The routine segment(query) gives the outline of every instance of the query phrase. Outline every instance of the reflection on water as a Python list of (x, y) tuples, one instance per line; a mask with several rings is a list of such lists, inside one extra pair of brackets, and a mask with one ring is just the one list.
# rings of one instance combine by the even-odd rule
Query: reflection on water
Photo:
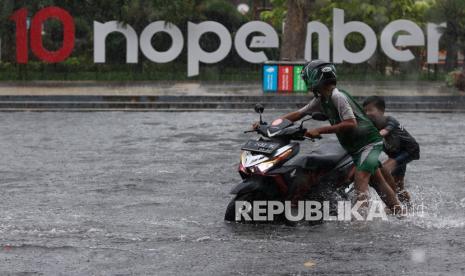
[[(388, 222), (357, 223), (335, 222), (311, 227), (302, 223), (295, 228), (278, 225), (243, 225), (223, 223), (223, 212), (230, 198), (229, 191), (239, 178), (236, 172), (240, 146), (250, 136), (242, 133), (257, 117), (252, 113), (200, 113), (3, 113), (0, 136), (0, 186), (1, 190), (0, 245), (4, 247), (0, 252), (0, 271), (50, 274), (59, 270), (69, 274), (245, 274), (354, 273), (363, 274), (436, 273), (448, 271), (452, 274), (462, 274), (465, 245), (463, 234), (465, 226), (465, 174), (463, 170), (465, 142), (462, 138), (465, 114), (433, 114), (402, 113), (395, 115), (417, 139), (421, 146), (421, 160), (409, 164), (406, 183), (416, 203), (426, 206), (424, 215), (415, 215), (400, 220), (391, 216)], [(320, 143), (304, 142), (303, 152), (335, 138), (326, 136)], [(269, 119), (279, 114), (264, 114)], [(308, 127), (322, 123), (308, 122)]]

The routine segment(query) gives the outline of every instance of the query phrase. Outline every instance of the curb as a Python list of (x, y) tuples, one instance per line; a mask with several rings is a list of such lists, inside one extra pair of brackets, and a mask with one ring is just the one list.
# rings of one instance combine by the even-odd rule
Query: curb
[[(10, 96), (0, 96), (0, 111), (6, 112), (15, 111), (130, 111), (198, 111), (225, 110), (251, 110), (256, 103), (262, 103), (267, 109), (288, 110), (300, 108), (310, 100), (312, 96), (302, 95), (273, 95), (251, 96), (136, 96), (89, 96), (79, 95), (47, 96), (23, 96), (14, 95)], [(385, 96), (389, 110), (412, 112), (465, 112), (465, 96)], [(355, 97), (360, 103), (366, 97)]]

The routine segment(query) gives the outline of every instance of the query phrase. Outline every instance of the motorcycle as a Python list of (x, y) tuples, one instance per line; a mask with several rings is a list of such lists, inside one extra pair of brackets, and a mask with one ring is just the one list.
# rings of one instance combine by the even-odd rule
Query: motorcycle
[[(265, 108), (261, 104), (257, 104), (254, 109), (260, 116), (259, 126), (255, 129), (246, 131), (243, 133), (256, 132), (261, 136), (257, 139), (249, 140), (242, 148), (238, 171), (242, 179), (240, 183), (232, 189), (231, 193), (235, 196), (227, 206), (224, 218), (227, 221), (238, 221), (236, 217), (237, 207), (235, 202), (274, 201), (284, 202), (289, 200), (294, 205), (300, 200), (315, 200), (321, 202), (330, 201), (332, 215), (336, 210), (335, 205), (337, 200), (348, 200), (348, 187), (353, 181), (355, 168), (351, 157), (337, 142), (324, 144), (307, 156), (298, 156), (300, 148), (299, 141), (309, 140), (314, 142), (315, 140), (304, 136), (307, 130), (303, 126), (304, 122), (310, 120), (327, 121), (327, 116), (321, 113), (307, 114), (299, 125), (285, 119), (277, 119), (269, 125), (261, 119)], [(246, 212), (252, 214), (253, 208)], [(285, 216), (280, 217), (286, 222)], [(239, 221), (244, 222), (243, 217)]]

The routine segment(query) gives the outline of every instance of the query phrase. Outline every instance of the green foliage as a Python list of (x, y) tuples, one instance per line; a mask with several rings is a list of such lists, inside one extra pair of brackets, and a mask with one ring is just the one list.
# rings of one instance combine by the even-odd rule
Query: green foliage
[(245, 17), (239, 13), (236, 9), (234, 5), (229, 2), (222, 0), (207, 0), (200, 6), (199, 10), (204, 16), (210, 20), (221, 22), (231, 31), (237, 28), (241, 25), (246, 21)]
[(420, 25), (424, 25), (426, 12), (434, 4), (434, 0), (424, 0), (420, 1), (416, 0), (351, 0), (353, 1), (335, 0), (332, 1), (326, 0), (321, 3), (327, 3), (319, 12), (315, 13), (315, 16), (320, 17), (326, 24), (330, 24), (332, 21), (332, 12), (333, 8), (344, 9), (346, 21), (353, 20), (361, 21), (367, 24), (379, 33), (389, 22), (399, 19), (406, 19), (411, 20)]
[[(434, 0), (354, 0), (350, 1), (338, 0), (328, 1), (330, 0), (319, 0), (317, 2), (321, 9), (316, 9), (312, 16), (313, 20), (319, 19), (330, 27), (332, 24), (333, 8), (338, 8), (344, 10), (345, 21), (361, 21), (369, 25), (375, 32), (379, 38), (380, 34), (387, 24), (398, 19), (405, 19), (413, 21), (424, 28), (426, 24), (427, 14), (428, 10), (435, 4)], [(421, 70), (420, 49), (415, 47), (411, 49), (415, 53), (416, 59), (408, 63), (399, 63), (388, 59), (378, 48), (374, 58), (374, 63), (368, 64), (356, 65), (357, 67), (361, 67), (367, 70), (375, 70), (384, 75), (387, 67), (391, 72), (403, 74), (412, 70)], [(348, 35), (345, 42), (348, 49), (352, 51), (357, 51), (361, 49), (365, 42), (361, 35), (355, 33)], [(345, 65), (348, 67), (354, 68), (355, 65)], [(402, 33), (400, 32), (394, 35), (394, 38)]]
[(271, 4), (273, 5), (273, 9), (269, 11), (264, 11), (260, 14), (261, 20), (268, 22), (272, 24), (276, 30), (281, 30), (286, 14), (287, 10), (287, 0), (270, 0)]
[[(162, 79), (186, 79), (186, 46), (177, 61), (167, 64), (155, 64), (141, 57), (140, 64), (132, 65), (125, 64), (125, 40), (120, 34), (110, 35), (107, 41), (107, 58), (109, 65), (93, 64), (93, 20), (101, 22), (116, 20), (134, 27), (139, 34), (148, 23), (158, 20), (164, 20), (176, 24), (182, 31), (186, 31), (188, 21), (197, 22), (208, 20), (220, 21), (233, 33), (248, 19), (236, 11), (235, 6), (228, 0), (1, 0), (0, 5), (0, 36), (2, 40), (2, 63), (0, 63), (0, 79), (73, 79), (124, 80), (141, 79), (145, 80)], [(378, 35), (389, 22), (402, 18), (412, 20), (423, 27), (427, 21), (441, 22), (448, 21), (442, 41), (442, 48), (452, 44), (465, 50), (465, 1), (459, 0), (312, 0), (310, 20), (318, 20), (330, 27), (332, 25), (333, 7), (345, 10), (345, 22), (355, 20), (364, 22), (371, 26)], [(29, 65), (15, 65), (14, 23), (7, 19), (17, 8), (28, 7), (30, 17), (40, 9), (51, 5), (61, 6), (73, 15), (76, 26), (76, 45), (72, 56), (64, 63), (51, 65), (37, 62), (31, 53)], [(259, 79), (260, 73), (258, 66), (243, 62), (233, 51), (224, 61), (215, 65), (202, 65), (202, 71), (199, 79), (228, 80)], [(413, 74), (402, 74), (385, 77), (386, 68), (395, 68), (400, 65), (390, 61), (381, 53), (376, 53), (376, 69), (367, 64), (355, 65), (345, 64), (339, 68), (347, 78), (362, 78), (367, 72), (379, 79), (409, 76), (413, 78)], [(273, 25), (280, 34), (287, 12), (287, 0), (269, 0), (274, 9), (260, 13), (261, 19)], [(61, 47), (61, 25), (52, 19), (45, 24), (44, 46), (48, 49), (52, 50)], [(360, 35), (353, 34), (348, 36), (346, 43), (348, 49), (355, 51), (361, 48), (364, 42)], [(217, 37), (207, 33), (202, 39), (202, 47), (207, 50), (214, 50), (217, 45)], [(153, 40), (156, 47), (164, 48), (170, 45), (170, 41), (158, 35)], [(278, 55), (274, 49), (268, 49), (266, 54), (271, 58)], [(421, 70), (412, 70), (407, 66), (404, 72)], [(424, 76), (417, 74), (419, 79)], [(248, 73), (241, 76), (244, 71)]]
[[(436, 0), (436, 3), (427, 11), (427, 15), (429, 19), (434, 21), (447, 23), (447, 27), (445, 28), (442, 40), (442, 46), (448, 50), (454, 55), (456, 54), (456, 50), (462, 49), (462, 54), (465, 49), (465, 1), (461, 0)], [(456, 64), (451, 64), (452, 69)], [(456, 56), (452, 58), (456, 60)]]

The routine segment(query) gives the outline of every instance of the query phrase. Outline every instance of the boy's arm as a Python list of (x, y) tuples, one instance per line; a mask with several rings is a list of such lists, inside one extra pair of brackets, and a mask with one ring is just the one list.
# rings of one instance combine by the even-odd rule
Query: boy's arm
[(391, 131), (385, 128), (383, 129), (381, 129), (379, 133), (379, 134), (383, 137), (387, 136), (389, 133)]
[(380, 135), (383, 137), (387, 136), (391, 131), (398, 127), (399, 127), (400, 123), (397, 120), (390, 116), (387, 116), (386, 119), (386, 127), (380, 130)]

